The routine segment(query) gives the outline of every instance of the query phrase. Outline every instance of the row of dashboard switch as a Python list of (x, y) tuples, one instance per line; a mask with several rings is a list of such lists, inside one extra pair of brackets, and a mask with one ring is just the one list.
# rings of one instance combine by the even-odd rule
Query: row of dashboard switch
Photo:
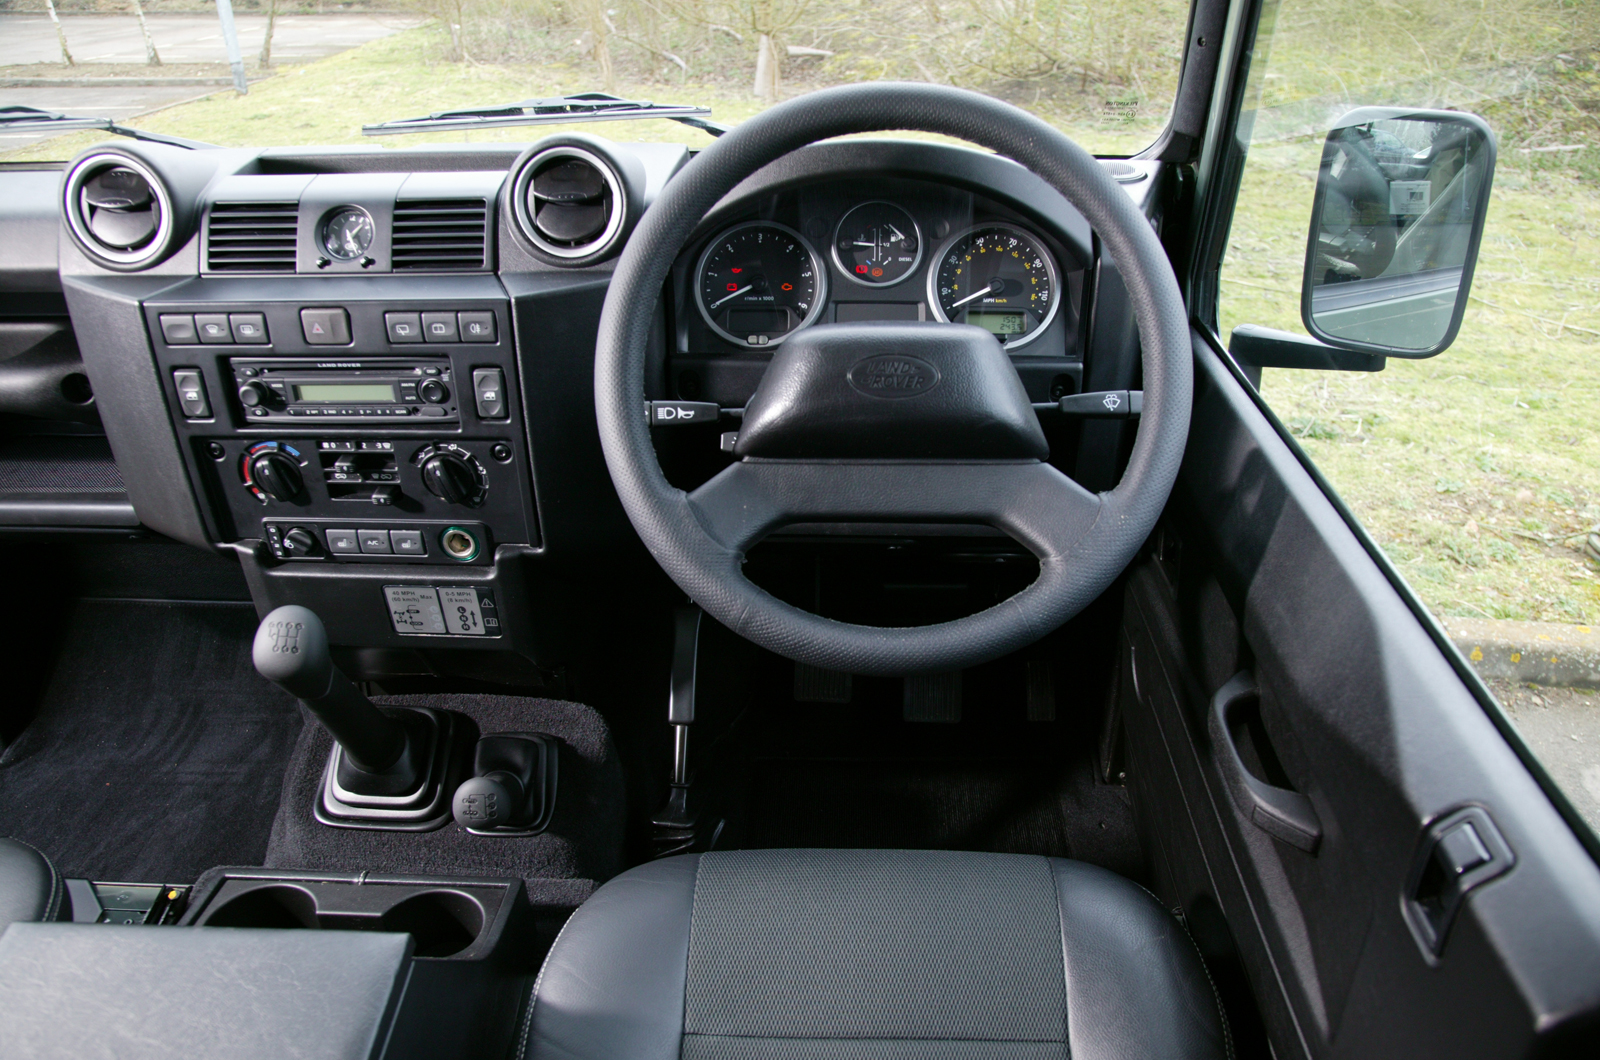
[(426, 555), (425, 538), (420, 530), (362, 530), (328, 529), (325, 533), (328, 551), (335, 554), (379, 554)]
[(220, 344), (266, 344), (270, 342), (264, 315), (259, 313), (211, 314), (160, 314), (159, 321), (164, 339), (168, 345)]
[(389, 341), (395, 344), (424, 343), (493, 343), (497, 341), (495, 318), (493, 311), (388, 312), (384, 314)]

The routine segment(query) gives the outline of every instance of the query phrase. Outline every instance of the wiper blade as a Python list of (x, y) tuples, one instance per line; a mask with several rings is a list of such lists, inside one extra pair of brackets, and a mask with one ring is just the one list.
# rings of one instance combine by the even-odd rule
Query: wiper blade
[(102, 130), (117, 135), (149, 142), (160, 143), (192, 149), (210, 148), (216, 145), (123, 126), (112, 119), (99, 117), (72, 116), (21, 105), (0, 106), (0, 129), (49, 128), (53, 131), (88, 130)]
[(719, 137), (730, 127), (706, 119), (712, 112), (709, 108), (690, 105), (675, 105), (625, 99), (604, 93), (593, 92), (561, 97), (528, 100), (508, 105), (443, 111), (416, 118), (395, 120), (361, 127), (366, 136), (394, 135), (403, 133), (582, 122), (659, 118), (676, 121)]

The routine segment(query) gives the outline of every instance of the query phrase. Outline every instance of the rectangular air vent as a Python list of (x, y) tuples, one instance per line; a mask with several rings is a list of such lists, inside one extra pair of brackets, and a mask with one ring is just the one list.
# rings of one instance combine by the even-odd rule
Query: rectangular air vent
[(483, 199), (432, 200), (400, 201), (395, 204), (392, 238), (393, 270), (481, 270), (487, 268), (487, 202)]
[(216, 203), (211, 208), (208, 225), (207, 266), (210, 271), (272, 272), (295, 272), (299, 205), (294, 202), (263, 202), (259, 203)]

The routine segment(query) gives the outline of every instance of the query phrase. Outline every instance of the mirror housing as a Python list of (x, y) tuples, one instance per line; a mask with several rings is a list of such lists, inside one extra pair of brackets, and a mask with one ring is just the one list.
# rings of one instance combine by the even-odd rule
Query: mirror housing
[(1496, 160), (1495, 136), (1482, 118), (1464, 112), (1364, 106), (1344, 115), (1326, 137), (1313, 204), (1302, 288), (1302, 320), (1309, 333), (1328, 347), (1383, 357), (1428, 358), (1444, 351), (1455, 339), (1465, 310), (1487, 211)]

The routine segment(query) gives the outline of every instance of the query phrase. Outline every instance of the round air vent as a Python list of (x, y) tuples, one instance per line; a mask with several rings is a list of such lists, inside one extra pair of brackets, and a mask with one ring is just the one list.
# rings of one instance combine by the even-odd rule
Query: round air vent
[(539, 252), (560, 264), (583, 265), (600, 259), (612, 248), (622, 230), (628, 206), (620, 178), (611, 165), (592, 152), (580, 147), (560, 144), (535, 153), (519, 171), (514, 190), (514, 209), (521, 231)]
[(114, 153), (96, 153), (79, 160), (70, 171), (65, 184), (64, 209), (69, 228), (80, 246), (102, 265), (119, 270), (135, 270), (154, 263), (169, 249), (174, 226), (172, 200), (165, 186), (146, 165), (128, 156)]

